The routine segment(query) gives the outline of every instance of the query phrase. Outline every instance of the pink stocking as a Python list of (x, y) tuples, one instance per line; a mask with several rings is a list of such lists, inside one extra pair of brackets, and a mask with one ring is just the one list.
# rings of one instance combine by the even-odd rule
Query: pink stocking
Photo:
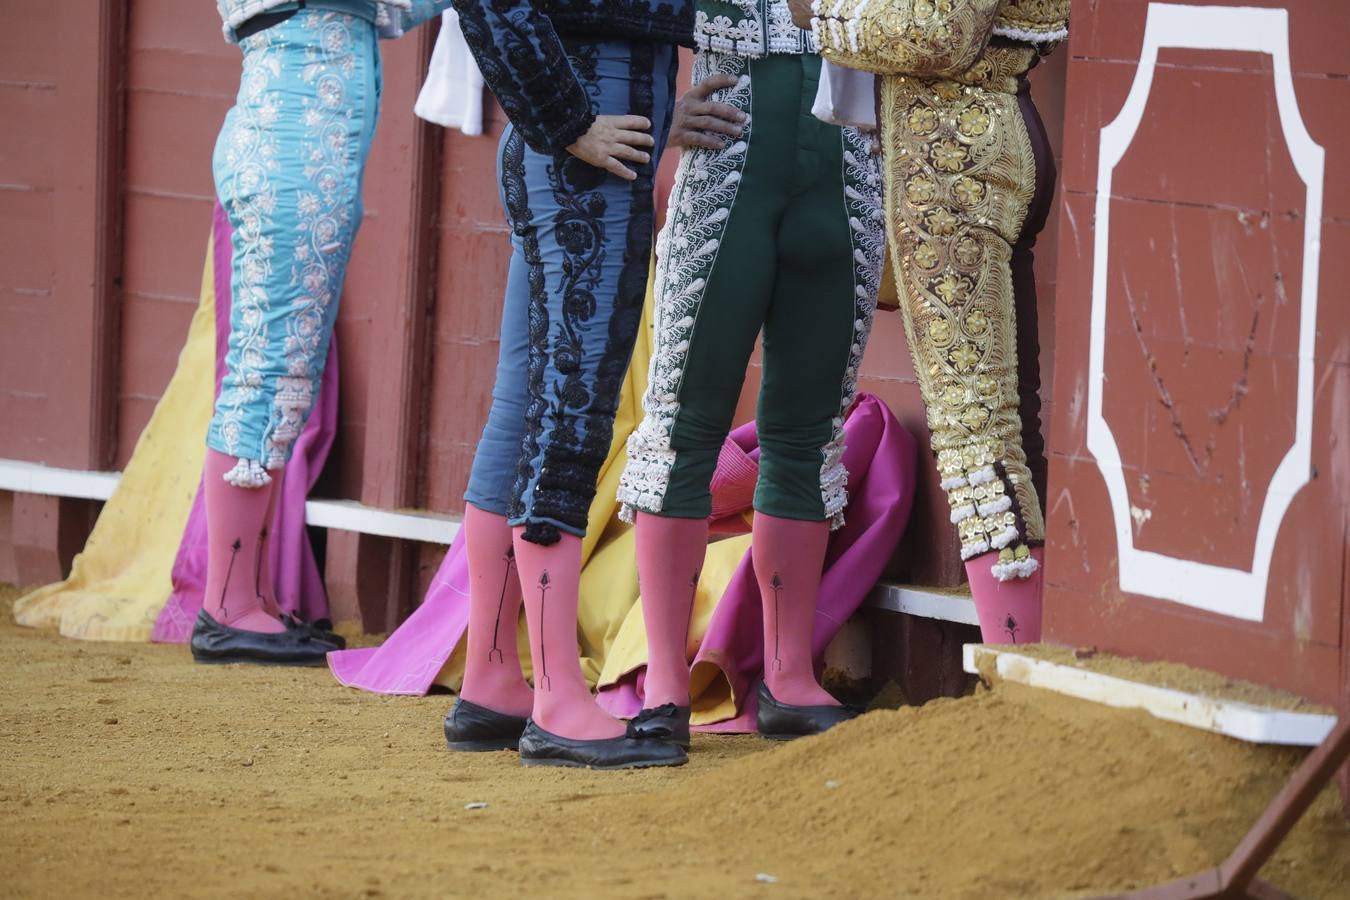
[(470, 504), (466, 508), (463, 524), (470, 580), (470, 605), (464, 678), (460, 693), (465, 699), (498, 712), (520, 717), (530, 716), (533, 700), (532, 690), (522, 675), (517, 648), (517, 628), (522, 598), (512, 542), (512, 530), (503, 516), (481, 510)]
[(223, 476), (236, 466), (236, 459), (209, 449), (206, 458), (204, 486), (208, 544), (206, 581), (203, 608), (216, 622), (247, 631), (277, 633), (285, 630), (282, 622), (266, 611), (260, 589), (263, 577), (264, 533), (273, 493), (279, 490), (279, 477), (259, 488), (237, 487), (226, 482)]
[(775, 699), (784, 704), (804, 706), (839, 704), (816, 680), (812, 657), (812, 634), (829, 530), (829, 521), (813, 522), (779, 518), (755, 512), (752, 534), (752, 556), (763, 605), (765, 683)]
[(269, 505), (264, 521), (264, 526), (258, 560), (258, 575), (255, 587), (257, 596), (263, 608), (269, 615), (280, 618), (281, 612), (276, 595), (271, 563), (274, 533), (277, 523), (277, 513), (283, 493), (282, 469), (274, 474)]
[(533, 720), (544, 730), (563, 737), (582, 740), (604, 739), (622, 736), (626, 730), (624, 724), (610, 717), (596, 705), (580, 668), (577, 638), (577, 617), (582, 548), (581, 538), (563, 533), (559, 542), (551, 545), (534, 544), (523, 539), (524, 527), (513, 528), (514, 544), (530, 639), (534, 678)]
[(991, 644), (1023, 644), (1040, 642), (1041, 636), (1041, 607), (1043, 560), (1043, 548), (1034, 548), (1029, 552), (1039, 565), (1028, 577), (1000, 581), (992, 572), (992, 568), (999, 560), (999, 551), (992, 551), (969, 560), (965, 566), (981, 629), (982, 641)]
[(689, 681), (688, 636), (700, 571), (705, 557), (709, 530), (707, 520), (665, 517), (639, 512), (636, 519), (635, 540), (644, 620), (647, 634), (648, 660), (644, 682), (644, 707), (653, 708), (667, 703), (689, 706)]

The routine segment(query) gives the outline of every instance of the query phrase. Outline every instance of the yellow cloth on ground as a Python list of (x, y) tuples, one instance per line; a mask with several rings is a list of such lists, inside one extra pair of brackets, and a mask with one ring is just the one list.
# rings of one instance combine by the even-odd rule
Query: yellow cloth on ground
[[(646, 387), (653, 342), (653, 283), (649, 280), (643, 315), (633, 356), (620, 393), (612, 443), (599, 476), (596, 496), (590, 508), (584, 542), (578, 625), (578, 638), (583, 673), (591, 686), (609, 683), (647, 661), (646, 637), (639, 596), (633, 528), (619, 520), (617, 496), (619, 477), (627, 461), (626, 441), (642, 419), (641, 399)], [(716, 605), (749, 547), (749, 534), (711, 543), (701, 577), (690, 632), (690, 653), (699, 646)], [(707, 722), (733, 717), (736, 710), (725, 678), (706, 676), (710, 667), (703, 667), (704, 679), (692, 685), (697, 722)], [(462, 640), (436, 678), (436, 684), (457, 691), (463, 680), (464, 644)], [(528, 635), (521, 615), (517, 635), (519, 654), (526, 677), (531, 677)]]
[(15, 601), (14, 616), (18, 624), (33, 627), (59, 627), (62, 636), (89, 640), (149, 641), (153, 624), (171, 592), (171, 572), (200, 480), (205, 453), (205, 438), (214, 400), (215, 344), (215, 306), (213, 260), (208, 248), (199, 303), (173, 377), (140, 437), (115, 492), (104, 507), (82, 553), (75, 558), (67, 580), (40, 588)]

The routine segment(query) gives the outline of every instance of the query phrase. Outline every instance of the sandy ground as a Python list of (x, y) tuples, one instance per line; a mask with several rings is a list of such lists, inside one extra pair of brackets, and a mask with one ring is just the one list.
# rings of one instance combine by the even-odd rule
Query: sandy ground
[[(520, 768), (513, 754), (449, 755), (438, 730), (450, 698), (382, 698), (343, 689), (325, 671), (193, 666), (182, 647), (79, 643), (13, 626), (8, 612), (14, 591), (0, 592), (0, 856), (0, 896), (33, 897), (586, 897), (590, 898), (1061, 897), (1147, 884), (1212, 864), (1227, 853), (1300, 758), (1297, 752), (1265, 749), (1013, 686), (913, 709), (871, 714), (824, 737), (776, 747), (752, 737), (696, 737), (690, 765), (682, 769), (614, 774)], [(1264, 875), (1303, 897), (1350, 897), (1350, 830), (1328, 793)]]

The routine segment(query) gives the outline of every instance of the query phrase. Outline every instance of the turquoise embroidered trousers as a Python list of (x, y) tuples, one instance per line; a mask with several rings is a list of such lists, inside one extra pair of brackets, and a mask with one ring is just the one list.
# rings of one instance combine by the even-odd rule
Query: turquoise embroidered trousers
[(381, 85), (380, 56), (374, 24), (357, 16), (311, 8), (242, 41), (243, 69), (237, 102), (227, 115), (214, 151), (213, 168), (217, 193), (233, 227), (232, 306), (226, 372), (208, 432), (208, 447), (241, 460), (235, 484), (260, 483), (286, 462), (313, 405), (338, 309), (338, 301), (353, 241), (362, 217), (362, 175), (377, 121)]

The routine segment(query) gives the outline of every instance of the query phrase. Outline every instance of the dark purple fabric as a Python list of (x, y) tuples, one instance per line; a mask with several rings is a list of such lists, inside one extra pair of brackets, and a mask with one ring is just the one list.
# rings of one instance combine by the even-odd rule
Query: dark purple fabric
[[(917, 444), (879, 399), (863, 393), (845, 423), (846, 448), (844, 462), (849, 472), (850, 503), (845, 526), (831, 534), (812, 649), (819, 660), (826, 645), (875, 584), (900, 539), (912, 505)], [(378, 648), (361, 648), (328, 654), (328, 662), (336, 680), (347, 686), (384, 694), (425, 694), (462, 637), (467, 625), (469, 598), (467, 562), (460, 537), (455, 538), (419, 609)], [(717, 664), (728, 678), (739, 701), (750, 700), (731, 721), (708, 726), (708, 730), (754, 731), (753, 685), (762, 667), (761, 611), (758, 590), (747, 554), (716, 610), (697, 660)], [(641, 668), (601, 693), (601, 702), (611, 713), (632, 716), (640, 707)], [(731, 435), (753, 460), (758, 458), (753, 425), (745, 425)]]
[(1012, 251), (1011, 265), (1014, 294), (1018, 372), (1019, 410), (1022, 426), (1022, 441), (1033, 483), (1043, 505), (1047, 495), (1047, 460), (1041, 422), (1041, 386), (1039, 324), (1033, 252), (1037, 237), (1044, 227), (1052, 205), (1056, 176), (1053, 152), (1043, 123), (1031, 98), (1029, 80), (1023, 78), (1018, 95), (1019, 107), (1032, 145), (1036, 171), (1036, 183), (1021, 234)]
[[(328, 606), (323, 584), (305, 526), (305, 500), (320, 474), (336, 434), (338, 383), (336, 340), (331, 342), (315, 406), (281, 478), (282, 495), (271, 530), (270, 563), (280, 608), (308, 620), (328, 617)], [(200, 484), (171, 573), (173, 589), (152, 630), (152, 641), (184, 643), (189, 639), (194, 621), (202, 605), (206, 571), (206, 520)], [(230, 225), (222, 207), (217, 203), (214, 210), (212, 247), (214, 275), (216, 336), (216, 394), (223, 379), (230, 320), (232, 255)]]

